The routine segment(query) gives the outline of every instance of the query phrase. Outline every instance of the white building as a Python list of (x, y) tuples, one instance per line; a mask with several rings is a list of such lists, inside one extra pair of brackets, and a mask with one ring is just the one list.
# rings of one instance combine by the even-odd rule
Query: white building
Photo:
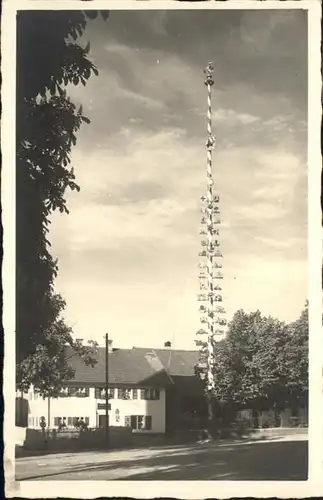
[[(67, 386), (59, 398), (51, 398), (48, 406), (48, 399), (44, 400), (39, 394), (31, 389), (28, 394), (28, 428), (40, 428), (40, 418), (44, 416), (47, 423), (49, 413), (50, 427), (58, 427), (59, 421), (64, 422), (67, 427), (73, 427), (76, 419), (82, 419), (91, 427), (103, 427), (105, 423), (105, 389), (91, 386)], [(165, 414), (165, 388), (133, 387), (109, 387), (109, 426), (131, 426), (135, 432), (141, 432), (164, 433), (166, 429)]]
[[(166, 349), (155, 349), (135, 348), (131, 349), (112, 349), (109, 353), (109, 410), (109, 426), (131, 426), (134, 432), (151, 433), (165, 433), (172, 425), (177, 413), (187, 411), (194, 393), (204, 400), (203, 389), (194, 375), (194, 365), (198, 358), (198, 351), (181, 351)], [(51, 428), (58, 427), (60, 420), (68, 427), (73, 427), (76, 419), (82, 419), (91, 427), (104, 427), (106, 415), (105, 404), (105, 374), (106, 364), (104, 348), (99, 348), (95, 367), (86, 366), (78, 356), (70, 356), (70, 363), (75, 371), (74, 377), (62, 390), (59, 398), (44, 399), (31, 388), (24, 396), (24, 412), (21, 411), (21, 402), (17, 397), (17, 408), (20, 415), (24, 413), (24, 419), (29, 428), (40, 428), (41, 416)]]

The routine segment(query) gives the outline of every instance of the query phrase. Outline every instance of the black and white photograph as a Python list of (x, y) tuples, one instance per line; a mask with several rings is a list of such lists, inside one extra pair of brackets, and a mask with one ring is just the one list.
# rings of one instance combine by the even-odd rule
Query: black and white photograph
[(308, 191), (309, 181), (309, 8), (297, 8), (302, 2), (287, 2), (296, 8), (233, 8), (148, 8), (149, 2), (127, 2), (127, 8), (96, 9), (96, 1), (74, 8), (48, 9), (48, 2), (16, 11), (15, 174), (15, 269), (14, 344), (9, 369), (15, 370), (14, 409), (11, 422), (15, 481), (20, 488), (41, 482), (43, 495), (49, 480), (54, 497), (57, 482), (76, 482), (97, 481), (129, 481), (306, 482), (309, 478), (309, 398), (309, 312), (310, 308)]

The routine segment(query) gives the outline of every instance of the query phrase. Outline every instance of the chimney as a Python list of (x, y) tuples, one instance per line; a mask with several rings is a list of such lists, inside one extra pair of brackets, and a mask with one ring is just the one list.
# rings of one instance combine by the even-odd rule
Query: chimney
[(164, 343), (164, 347), (172, 348), (171, 347), (171, 343), (172, 342), (168, 341)]

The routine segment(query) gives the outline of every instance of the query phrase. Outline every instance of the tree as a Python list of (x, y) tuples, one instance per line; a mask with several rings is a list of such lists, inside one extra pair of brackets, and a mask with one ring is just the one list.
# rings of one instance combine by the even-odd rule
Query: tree
[(222, 407), (233, 409), (239, 407), (248, 407), (256, 413), (261, 410), (274, 409), (279, 412), (288, 406), (291, 407), (294, 401), (299, 401), (307, 395), (308, 366), (307, 349), (308, 328), (306, 307), (299, 320), (289, 326), (271, 317), (263, 317), (259, 311), (253, 312), (248, 314), (241, 310), (237, 311), (229, 325), (226, 339), (222, 343), (214, 343), (214, 360), (213, 375), (215, 379), (214, 398)]
[(308, 313), (308, 303), (306, 303), (305, 307), (300, 316), (290, 327), (290, 336), (288, 344), (286, 346), (286, 358), (287, 362), (286, 367), (288, 376), (286, 386), (289, 396), (289, 401), (292, 408), (294, 408), (300, 405), (306, 405), (308, 396), (308, 338), (309, 334)]
[[(61, 389), (65, 382), (71, 379), (74, 375), (75, 371), (69, 364), (69, 359), (76, 355), (81, 357), (84, 363), (92, 366), (96, 363), (97, 343), (93, 341), (89, 341), (87, 346), (83, 345), (80, 340), (74, 340), (72, 335), (73, 333), (71, 328), (67, 326), (61, 315), (65, 307), (65, 302), (59, 294), (52, 296), (52, 308), (55, 312), (55, 316), (52, 320), (46, 332), (46, 343), (37, 345), (35, 351), (23, 359), (17, 367), (17, 371), (19, 383), (19, 388), (22, 390), (28, 389), (31, 384), (36, 387), (39, 393), (43, 398), (50, 397), (58, 397)], [(73, 346), (72, 354), (65, 354), (71, 350), (66, 348)]]
[[(93, 357), (87, 357), (93, 352), (93, 346), (88, 349), (73, 339), (71, 330), (60, 316), (66, 304), (54, 291), (54, 281), (58, 271), (58, 261), (50, 254), (48, 236), (51, 213), (56, 210), (68, 213), (65, 195), (66, 189), (79, 190), (70, 159), (71, 148), (76, 144), (76, 134), (82, 123), (90, 122), (69, 98), (66, 89), (68, 85), (85, 85), (92, 74), (98, 75), (98, 70), (88, 57), (90, 46), (83, 47), (75, 42), (83, 33), (89, 19), (97, 17), (98, 11), (19, 11), (17, 18), (17, 63), (16, 148), (16, 197), (17, 201), (16, 218), (16, 340), (17, 384), (21, 387), (35, 382), (43, 391), (48, 385), (57, 386), (57, 372), (64, 381), (71, 373), (64, 362), (63, 347), (69, 344), (88, 363), (96, 362)], [(49, 385), (49, 367), (53, 377)], [(107, 18), (107, 13), (102, 13), (103, 17)]]

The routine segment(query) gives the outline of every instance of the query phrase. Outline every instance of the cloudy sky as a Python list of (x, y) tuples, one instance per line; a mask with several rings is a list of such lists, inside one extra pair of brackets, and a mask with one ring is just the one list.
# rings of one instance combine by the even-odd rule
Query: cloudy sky
[(213, 97), (213, 113), (217, 144), (214, 157), (216, 182), (221, 197), (222, 227), (220, 239), (224, 256), (224, 298), (229, 320), (237, 309), (256, 310), (289, 322), (300, 314), (307, 295), (307, 168), (306, 164), (307, 132), (307, 37), (306, 14), (301, 11), (231, 11), (160, 11), (112, 12), (108, 21), (91, 21), (82, 42), (91, 42), (91, 58), (100, 70), (99, 76), (91, 79), (86, 88), (73, 88), (70, 95), (83, 105), (84, 112), (91, 120), (91, 124), (82, 126), (72, 157), (81, 192), (68, 194), (70, 215), (56, 214), (53, 218), (51, 237), (54, 253), (59, 259), (60, 273), (55, 286), (67, 301), (66, 318), (73, 327), (77, 337), (102, 342), (107, 330), (118, 347), (147, 346), (161, 347), (170, 339), (175, 347), (194, 347), (195, 332), (200, 328), (197, 302), (200, 202), (200, 197), (205, 191), (206, 169), (206, 89), (203, 83), (203, 69), (211, 59), (216, 67)]

